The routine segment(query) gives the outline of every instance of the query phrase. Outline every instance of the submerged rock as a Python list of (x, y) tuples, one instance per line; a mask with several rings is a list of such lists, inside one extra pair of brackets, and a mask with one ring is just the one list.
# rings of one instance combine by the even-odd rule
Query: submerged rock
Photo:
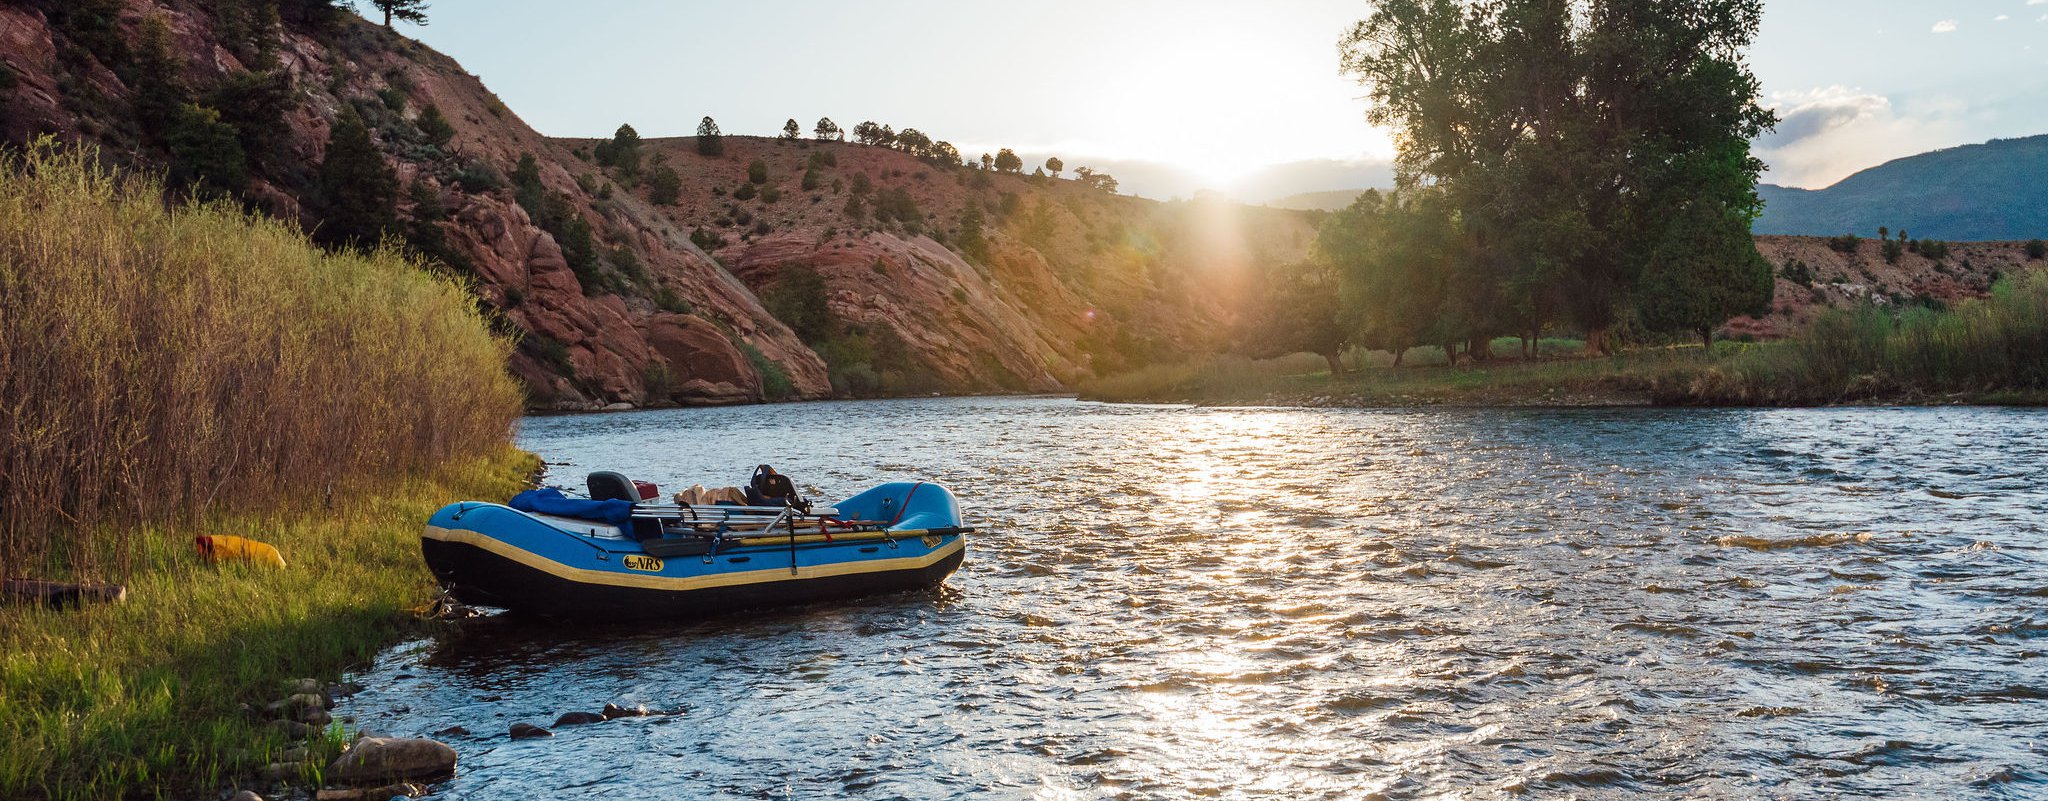
[(510, 728), (509, 733), (511, 738), (518, 739), (549, 737), (555, 736), (547, 729), (525, 723), (515, 723)]
[(637, 705), (630, 707), (622, 707), (616, 704), (607, 703), (602, 711), (602, 717), (607, 720), (628, 717), (649, 716), (651, 713), (645, 705)]
[(435, 732), (433, 736), (467, 736), (471, 732), (464, 727), (459, 725), (454, 725)]
[(419, 785), (407, 783), (401, 783), (366, 789), (322, 789), (316, 794), (315, 801), (387, 801), (392, 798), (401, 797), (417, 797), (425, 794), (425, 788)]
[(601, 714), (579, 711), (574, 711), (559, 716), (553, 725), (558, 727), (589, 724), (603, 722), (610, 719)]
[(434, 740), (419, 738), (365, 738), (356, 742), (330, 765), (325, 775), (329, 781), (346, 784), (362, 784), (371, 782), (439, 776), (452, 772), (456, 768), (457, 754), (450, 746)]

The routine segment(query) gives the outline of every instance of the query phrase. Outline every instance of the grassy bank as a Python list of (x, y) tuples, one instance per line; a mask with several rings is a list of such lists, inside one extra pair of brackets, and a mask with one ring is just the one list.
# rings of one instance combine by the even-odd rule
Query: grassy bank
[[(1353, 370), (1333, 379), (1320, 357), (1299, 357), (1257, 361), (1230, 356), (1195, 364), (1157, 366), (1092, 382), (1080, 388), (1083, 399), (1123, 402), (1187, 402), (1232, 405), (1260, 404), (1389, 407), (1438, 405), (1622, 405), (1648, 403), (1654, 386), (1696, 372), (1704, 356), (1698, 347), (1661, 348), (1629, 352), (1613, 358), (1593, 359), (1578, 357), (1576, 343), (1545, 349), (1550, 356), (1535, 359), (1499, 358), (1483, 363), (1462, 362), (1456, 367), (1448, 366), (1440, 350), (1417, 348), (1396, 368), (1384, 354), (1352, 354)], [(1496, 344), (1496, 352), (1507, 353), (1510, 339)], [(1715, 352), (1723, 353), (1733, 345), (1724, 345)]]
[[(1568, 342), (1552, 342), (1537, 359), (1505, 358), (1447, 367), (1440, 351), (1419, 348), (1397, 369), (1384, 354), (1351, 356), (1358, 369), (1333, 379), (1321, 359), (1302, 355), (1263, 361), (1224, 357), (1200, 363), (1156, 366), (1095, 381), (1080, 388), (1083, 399), (1111, 401), (1390, 407), (1437, 405), (1495, 406), (1678, 405), (1816, 405), (1858, 403), (2048, 404), (2048, 272), (2038, 271), (2000, 281), (1988, 298), (1961, 302), (1946, 310), (1864, 307), (1827, 312), (1799, 336), (1773, 343), (1718, 342), (1710, 352), (1697, 346), (1639, 348), (1611, 358), (1582, 358)], [(1511, 353), (1516, 339), (1494, 343), (1496, 353)]]
[[(161, 796), (209, 797), (215, 785), (251, 774), (294, 742), (238, 708), (277, 699), (287, 678), (334, 676), (422, 625), (415, 613), (432, 600), (433, 582), (419, 555), (419, 528), (435, 507), (460, 498), (508, 498), (538, 466), (533, 456), (505, 448), (491, 456), (459, 461), (433, 473), (386, 482), (371, 492), (336, 497), (335, 508), (296, 513), (237, 515), (126, 531), (151, 543), (146, 562), (128, 578), (127, 601), (62, 611), (31, 607), (0, 608), (0, 798), (96, 799)], [(233, 534), (276, 544), (290, 564), (284, 569), (202, 565), (191, 550), (194, 533)]]
[[(297, 229), (222, 205), (168, 202), (161, 183), (103, 170), (92, 155), (45, 143), (0, 158), (0, 576), (125, 582), (128, 600), (66, 611), (0, 606), (0, 797), (85, 799), (210, 794), (207, 785), (264, 763), (284, 738), (238, 712), (238, 704), (276, 699), (286, 678), (327, 675), (366, 658), (410, 626), (432, 588), (416, 547), (420, 524), (437, 505), (462, 497), (501, 498), (513, 492), (535, 464), (508, 444), (522, 398), (503, 367), (510, 345), (492, 336), (466, 288), (395, 252), (330, 254), (313, 247)], [(196, 534), (237, 534), (279, 546), (288, 567), (202, 566), (192, 542)]]

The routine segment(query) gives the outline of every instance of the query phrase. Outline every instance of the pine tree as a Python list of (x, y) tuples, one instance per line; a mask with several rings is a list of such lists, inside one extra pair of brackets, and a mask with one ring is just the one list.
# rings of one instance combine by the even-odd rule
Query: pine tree
[(323, 218), (317, 230), (317, 237), (331, 246), (373, 248), (394, 224), (398, 181), (372, 140), (362, 120), (348, 109), (332, 126), (316, 183)]
[(786, 122), (782, 130), (782, 139), (787, 140), (796, 140), (800, 138), (801, 134), (801, 129), (796, 119), (790, 118)]
[(701, 120), (696, 132), (696, 143), (698, 152), (702, 155), (709, 157), (718, 157), (723, 155), (724, 147), (719, 127), (711, 117), (705, 116)]
[(426, 13), (430, 5), (424, 0), (371, 0), (372, 5), (383, 13), (383, 24), (387, 29), (392, 28), (394, 19), (425, 27), (428, 23)]
[(839, 126), (828, 117), (820, 119), (814, 129), (815, 138), (820, 141), (844, 141), (844, 135)]
[(1023, 163), (1013, 150), (1003, 147), (996, 155), (993, 162), (996, 170), (1007, 173), (1020, 173)]

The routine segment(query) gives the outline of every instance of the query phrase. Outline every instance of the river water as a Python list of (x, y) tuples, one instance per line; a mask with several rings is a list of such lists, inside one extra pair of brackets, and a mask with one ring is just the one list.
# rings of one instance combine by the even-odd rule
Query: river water
[[(372, 731), (416, 737), (459, 724), (460, 771), (436, 798), (1660, 798), (2045, 798), (2048, 787), (2048, 411), (1994, 409), (1664, 410), (1284, 410), (1095, 405), (1063, 399), (1008, 398), (832, 403), (528, 419), (520, 443), (554, 463), (552, 481), (575, 487), (586, 470), (607, 467), (664, 483), (741, 483), (756, 462), (772, 463), (819, 497), (845, 496), (881, 480), (930, 479), (952, 487), (977, 525), (965, 566), (939, 591), (661, 625), (563, 626), (494, 617), (387, 652), (359, 679), (372, 688), (339, 709)], [(509, 741), (506, 727), (615, 701), (682, 713), (560, 729), (553, 739)]]

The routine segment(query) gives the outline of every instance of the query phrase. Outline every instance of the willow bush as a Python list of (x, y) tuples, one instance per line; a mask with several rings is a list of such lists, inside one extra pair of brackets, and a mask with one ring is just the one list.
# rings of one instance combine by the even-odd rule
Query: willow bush
[(504, 369), (510, 343), (492, 337), (469, 291), (396, 251), (330, 253), (317, 249), (291, 224), (254, 217), (227, 203), (166, 202), (162, 182), (101, 167), (95, 152), (63, 148), (47, 140), (0, 158), (0, 573), (87, 577), (127, 574), (154, 546), (137, 533), (149, 525), (219, 513), (309, 507), (390, 478), (501, 451), (521, 408), (521, 394)]
[(1948, 396), (1964, 400), (2036, 400), (2048, 391), (2048, 270), (2003, 278), (1986, 297), (1961, 301), (1945, 311), (1922, 308), (1899, 311), (1871, 305), (1826, 311), (1802, 333), (1776, 346), (1754, 349), (1686, 380), (1659, 387), (1659, 400), (1673, 403), (1806, 404)]

